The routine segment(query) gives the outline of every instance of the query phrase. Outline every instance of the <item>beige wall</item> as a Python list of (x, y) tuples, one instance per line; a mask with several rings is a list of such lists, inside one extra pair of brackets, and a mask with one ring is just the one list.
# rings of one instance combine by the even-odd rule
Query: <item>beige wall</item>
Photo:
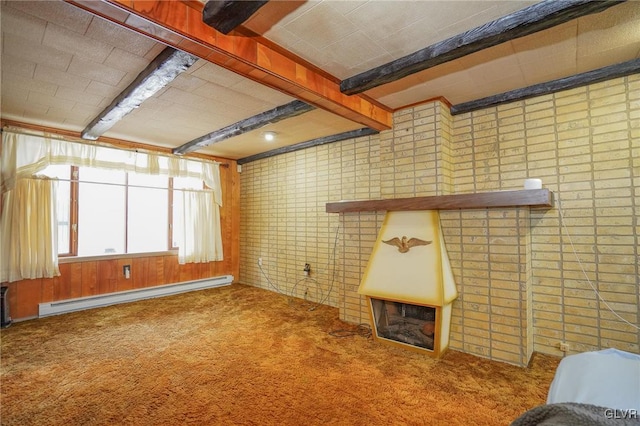
[[(526, 177), (540, 178), (559, 200), (555, 208), (541, 210), (524, 208), (454, 211), (441, 211), (441, 222), (460, 295), (454, 304), (451, 348), (521, 365), (527, 362), (532, 351), (561, 355), (557, 343), (566, 341), (573, 352), (613, 347), (640, 353), (640, 332), (619, 320), (598, 300), (582, 272), (581, 267), (611, 307), (632, 324), (640, 323), (639, 243), (640, 223), (640, 76), (636, 75), (452, 117), (445, 105), (435, 102), (396, 112), (393, 129), (376, 136), (344, 141), (245, 164), (241, 176), (241, 282), (273, 289), (257, 267), (257, 257), (263, 257), (265, 272), (280, 291), (313, 300), (322, 299), (339, 308), (341, 318), (352, 323), (368, 322), (368, 313), (357, 288), (385, 213), (325, 214), (325, 203), (345, 199), (371, 199), (521, 189)], [(306, 262), (312, 265), (312, 279), (305, 280), (301, 270)], [(336, 278), (332, 281), (334, 237), (339, 226), (335, 256)], [(570, 239), (560, 226), (559, 205), (562, 209)]]

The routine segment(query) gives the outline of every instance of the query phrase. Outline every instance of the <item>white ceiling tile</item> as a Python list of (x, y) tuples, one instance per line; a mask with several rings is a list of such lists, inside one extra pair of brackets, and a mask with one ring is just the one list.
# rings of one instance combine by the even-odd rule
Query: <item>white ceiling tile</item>
[(229, 105), (240, 105), (247, 111), (247, 116), (254, 115), (265, 110), (269, 109), (270, 103), (245, 94), (235, 90), (209, 83), (205, 85), (198, 90), (198, 94), (209, 99)]
[(86, 35), (91, 38), (98, 41), (108, 41), (110, 45), (121, 49), (142, 57), (146, 54), (159, 43), (150, 38), (139, 34), (131, 30), (114, 25), (112, 23), (98, 17), (94, 17), (89, 26)]
[[(68, 73), (78, 76), (84, 77), (90, 80), (96, 81), (114, 86), (118, 85), (122, 80), (126, 73), (122, 71), (108, 67), (102, 64), (98, 64), (94, 62), (82, 60), (78, 56), (74, 56), (68, 69)], [(126, 81), (128, 85), (131, 81)]]
[(369, 1), (352, 11), (346, 15), (349, 21), (353, 23), (357, 28), (366, 33), (369, 38), (375, 40), (384, 40), (390, 33), (394, 33), (404, 28), (421, 19), (425, 13), (425, 8), (429, 9), (433, 12), (434, 8), (430, 8), (427, 2), (410, 1), (401, 3), (392, 1)]
[(84, 90), (89, 84), (91, 80), (80, 76), (70, 74), (53, 69), (39, 64), (37, 65), (34, 78), (41, 81), (50, 83), (61, 86), (72, 88), (78, 90)]
[(195, 65), (203, 64), (191, 71), (191, 69), (186, 70), (185, 72), (209, 82), (224, 86), (231, 86), (244, 80), (244, 78), (234, 72), (227, 70), (212, 63), (210, 63), (204, 60), (199, 60)]
[(638, 52), (640, 49), (640, 41), (637, 43), (610, 49), (590, 55), (582, 56), (578, 56), (577, 61), (577, 70), (580, 72), (584, 72), (604, 67), (613, 64), (617, 64), (638, 58)]
[(171, 86), (180, 90), (187, 92), (195, 92), (202, 87), (207, 83), (206, 81), (190, 74), (183, 72), (177, 76), (171, 84)]
[(28, 61), (45, 65), (49, 67), (64, 71), (68, 68), (72, 58), (71, 54), (59, 50), (55, 48), (43, 46), (28, 39), (12, 34), (3, 34), (3, 53)]
[(71, 110), (76, 103), (75, 101), (70, 101), (59, 98), (46, 94), (39, 92), (31, 91), (28, 96), (28, 102), (46, 106), (49, 107), (54, 107), (58, 109), (63, 111), (67, 111)]
[(55, 24), (77, 33), (84, 34), (92, 18), (93, 17), (82, 10), (70, 4), (58, 0), (56, 1), (10, 1), (11, 7), (37, 17), (46, 16), (48, 21)]
[(251, 94), (253, 97), (264, 100), (270, 103), (274, 106), (282, 105), (293, 101), (294, 98), (277, 90), (267, 87), (248, 79), (245, 79), (233, 85), (233, 89), (243, 93)]
[(104, 62), (105, 65), (114, 69), (138, 74), (147, 67), (150, 61), (143, 57), (131, 53), (118, 48), (114, 48)]
[(632, 1), (612, 8), (612, 12), (604, 15), (600, 14), (583, 17), (578, 20), (577, 57), (595, 55), (607, 50), (616, 49), (631, 44), (636, 44), (640, 39), (640, 2)]
[(430, 24), (429, 19), (424, 18), (394, 32), (387, 34), (387, 36), (379, 42), (387, 52), (395, 58), (406, 56), (432, 45), (440, 40), (434, 26)]
[(5, 99), (4, 95), (0, 104), (0, 108), (2, 108), (2, 117), (11, 120), (20, 120), (23, 118), (24, 112), (27, 102), (23, 100), (15, 98)]
[(85, 90), (88, 93), (103, 97), (104, 98), (114, 98), (121, 90), (116, 87), (103, 83), (95, 81), (91, 81)]
[(18, 35), (38, 44), (42, 41), (46, 26), (46, 21), (10, 7), (3, 6), (2, 13), (0, 16), (0, 27), (3, 33)]
[(210, 105), (210, 100), (197, 94), (186, 92), (170, 86), (165, 92), (157, 96), (157, 98), (172, 104), (177, 104), (182, 107), (204, 109)]
[(55, 97), (70, 101), (74, 101), (81, 104), (92, 106), (98, 106), (106, 100), (102, 96), (94, 95), (90, 94), (85, 91), (81, 91), (73, 89), (66, 87), (59, 87), (56, 92)]
[(285, 25), (286, 29), (298, 35), (298, 37), (318, 49), (322, 49), (342, 38), (347, 36), (356, 31), (357, 28), (346, 18), (342, 15), (333, 13), (333, 9), (330, 2), (323, 2), (294, 20)]
[(46, 29), (43, 44), (45, 46), (64, 51), (69, 53), (78, 55), (87, 60), (100, 63), (104, 61), (110, 53), (113, 47), (104, 42), (81, 36), (79, 34), (54, 24), (49, 23)]
[(2, 72), (7, 72), (21, 75), (27, 78), (32, 78), (34, 74), (36, 65), (35, 62), (29, 61), (22, 58), (16, 57), (8, 54), (2, 55)]
[(144, 58), (148, 60), (150, 62), (162, 52), (166, 47), (164, 44), (156, 43), (144, 56)]
[(32, 117), (36, 120), (41, 120), (45, 117), (49, 107), (45, 105), (37, 103), (31, 102), (27, 102), (27, 105), (25, 106), (24, 113), (25, 116)]
[(543, 32), (539, 32), (510, 41), (514, 50), (517, 54), (518, 60), (522, 63), (537, 61), (544, 63), (549, 63), (547, 58), (550, 54), (555, 55), (565, 55), (572, 59), (575, 64), (577, 25), (576, 21), (571, 21)]
[(2, 86), (2, 102), (9, 100), (9, 99), (22, 102), (27, 100), (28, 95), (28, 91), (24, 90), (24, 88), (19, 85), (15, 85), (9, 80), (4, 80), (4, 78), (1, 82)]
[(82, 104), (77, 103), (67, 115), (65, 122), (67, 123), (71, 123), (83, 130), (97, 115), (101, 113), (104, 108), (100, 107), (93, 107)]
[[(265, 38), (266, 38), (277, 45), (313, 63), (310, 59), (319, 57), (314, 53), (319, 51), (315, 47), (301, 39), (295, 34), (287, 30), (287, 28), (280, 24), (276, 24), (268, 31), (264, 33)], [(308, 47), (309, 51), (307, 51), (293, 48), (299, 45), (303, 43)]]
[[(541, 83), (576, 74), (577, 68), (575, 56), (568, 56), (564, 54), (548, 54), (544, 60), (534, 60), (526, 62), (519, 59), (520, 67), (522, 70), (526, 86)], [(549, 62), (554, 62), (554, 67), (548, 67)]]
[(326, 48), (326, 57), (330, 62), (342, 64), (345, 68), (350, 69), (354, 68), (359, 64), (366, 62), (372, 57), (378, 57), (383, 50), (377, 43), (370, 39), (360, 31), (356, 31), (348, 36), (337, 41)]
[[(372, 0), (329, 0), (333, 9), (338, 13), (343, 15), (347, 15), (356, 9), (357, 9), (370, 2)], [(373, 0), (378, 1), (380, 0)]]
[(41, 80), (37, 80), (34, 78), (28, 78), (22, 75), (8, 72), (3, 69), (2, 72), (2, 86), (7, 85), (15, 88), (19, 87), (28, 92), (31, 91), (37, 91), (54, 96), (59, 85), (53, 83)]

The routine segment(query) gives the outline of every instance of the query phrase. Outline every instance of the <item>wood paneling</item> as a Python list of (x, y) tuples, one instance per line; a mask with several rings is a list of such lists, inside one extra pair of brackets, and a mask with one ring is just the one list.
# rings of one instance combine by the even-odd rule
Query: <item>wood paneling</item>
[(82, 296), (89, 296), (98, 294), (97, 279), (97, 262), (85, 262), (81, 264), (81, 278)]
[[(61, 276), (48, 279), (25, 280), (1, 284), (8, 287), (8, 298), (10, 314), (14, 320), (38, 317), (38, 303), (55, 301), (144, 287), (149, 287), (224, 275), (239, 276), (239, 177), (235, 160), (224, 160), (230, 162), (230, 167), (220, 169), (223, 192), (223, 206), (221, 210), (221, 227), (223, 234), (224, 260), (219, 262), (179, 265), (177, 255), (166, 255), (143, 257), (134, 257), (124, 256), (113, 259), (64, 263), (60, 265)], [(131, 278), (127, 280), (123, 275), (122, 267), (127, 264), (131, 265)]]

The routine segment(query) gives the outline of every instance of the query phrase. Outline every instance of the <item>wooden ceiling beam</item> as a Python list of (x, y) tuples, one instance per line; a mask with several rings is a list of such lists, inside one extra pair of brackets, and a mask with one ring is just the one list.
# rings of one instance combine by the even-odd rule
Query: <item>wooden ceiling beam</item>
[(205, 23), (223, 34), (228, 34), (237, 27), (243, 23), (269, 1), (267, 0), (256, 1), (252, 0), (208, 0), (204, 6), (202, 18)]
[(490, 22), (427, 47), (411, 54), (343, 80), (340, 85), (341, 91), (346, 94), (353, 95), (398, 80), (407, 76), (493, 46), (568, 22), (579, 17), (600, 12), (625, 1), (621, 0), (600, 1), (596, 0), (545, 0)]
[(96, 140), (107, 131), (121, 119), (176, 78), (181, 73), (195, 63), (198, 58), (190, 54), (168, 47), (158, 54), (149, 64), (134, 80), (129, 86), (125, 89), (96, 117), (90, 123), (81, 133), (83, 139)]
[(392, 112), (390, 108), (385, 107), (359, 95), (349, 96), (340, 92), (339, 84), (306, 65), (298, 62), (257, 39), (236, 34), (226, 35), (216, 31), (203, 22), (201, 12), (181, 1), (143, 0), (64, 0), (92, 13), (181, 50), (192, 54), (237, 73), (252, 80), (280, 91), (305, 102), (343, 117), (380, 131), (390, 129), (392, 125)]
[(297, 100), (240, 121), (188, 142), (172, 150), (172, 154), (182, 155), (242, 134), (285, 119), (294, 117), (315, 109), (313, 106)]

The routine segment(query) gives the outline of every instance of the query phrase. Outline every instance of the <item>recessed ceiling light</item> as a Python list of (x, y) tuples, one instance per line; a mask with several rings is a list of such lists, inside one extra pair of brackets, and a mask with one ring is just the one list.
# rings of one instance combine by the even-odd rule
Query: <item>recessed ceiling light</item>
[(271, 131), (269, 131), (264, 133), (264, 139), (267, 141), (272, 141), (275, 139), (276, 133)]

